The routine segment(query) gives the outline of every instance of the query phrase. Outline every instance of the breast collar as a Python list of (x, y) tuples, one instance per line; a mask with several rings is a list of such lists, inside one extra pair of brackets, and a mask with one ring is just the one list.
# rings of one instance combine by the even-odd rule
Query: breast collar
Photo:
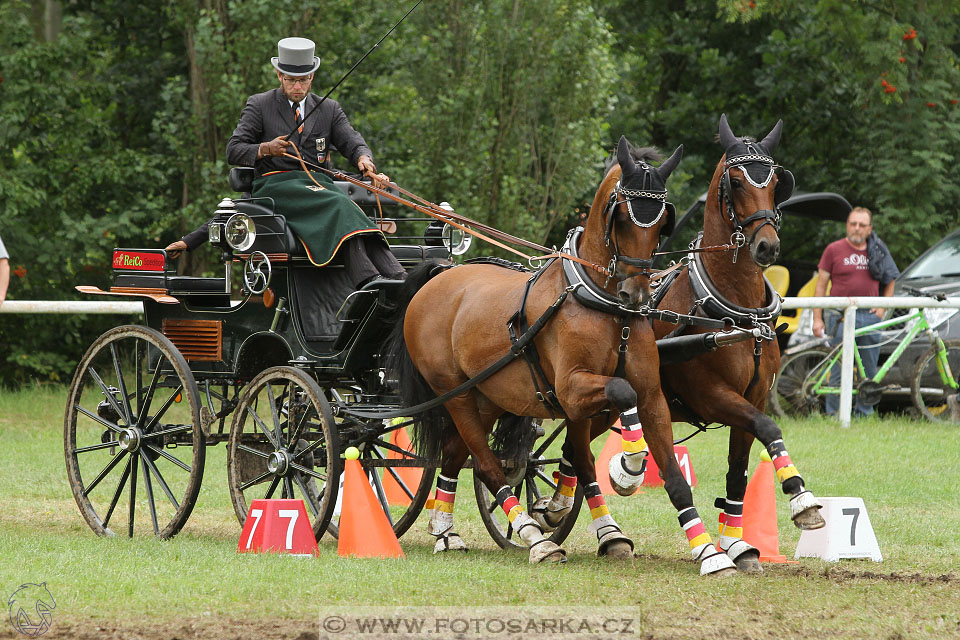
[[(703, 253), (693, 251), (689, 256), (689, 278), (697, 303), (707, 316), (713, 318), (731, 318), (736, 325), (756, 326), (762, 323), (769, 328), (768, 323), (775, 322), (781, 311), (781, 298), (767, 278), (763, 276), (766, 292), (766, 307), (756, 308), (742, 307), (730, 301), (723, 296), (710, 278), (703, 263)], [(691, 246), (694, 250), (699, 248), (703, 237), (702, 231)]]
[[(562, 269), (567, 285), (571, 287), (574, 298), (581, 304), (592, 309), (621, 316), (628, 315), (645, 316), (649, 311), (643, 308), (636, 310), (632, 310), (623, 306), (617, 297), (611, 295), (596, 285), (588, 275), (583, 265), (568, 259), (562, 259)], [(579, 226), (569, 231), (562, 251), (578, 258), (577, 242), (584, 229)]]

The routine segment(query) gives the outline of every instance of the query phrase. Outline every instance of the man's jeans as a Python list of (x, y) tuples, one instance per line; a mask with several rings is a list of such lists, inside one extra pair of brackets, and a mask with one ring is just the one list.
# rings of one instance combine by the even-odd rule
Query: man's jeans
[[(878, 366), (879, 348), (873, 345), (878, 345), (881, 339), (877, 331), (860, 336), (856, 340), (867, 378), (872, 378), (876, 373)], [(834, 346), (842, 343), (843, 326), (842, 315), (835, 313), (830, 313), (826, 319), (826, 333), (831, 336), (830, 345)], [(879, 317), (868, 309), (856, 309), (856, 329), (881, 321)], [(854, 395), (854, 415), (866, 416), (872, 414), (874, 410), (873, 406), (861, 403), (859, 395)], [(826, 395), (825, 401), (826, 413), (830, 415), (836, 415), (839, 409), (840, 395)], [(841, 360), (838, 361), (831, 371), (829, 383), (831, 387), (839, 387), (841, 380)]]

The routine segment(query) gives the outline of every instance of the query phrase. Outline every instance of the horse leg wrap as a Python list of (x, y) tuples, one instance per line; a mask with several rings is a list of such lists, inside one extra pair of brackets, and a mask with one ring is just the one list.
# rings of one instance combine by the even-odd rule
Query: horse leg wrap
[(427, 529), (430, 534), (438, 537), (446, 534), (453, 528), (453, 513), (457, 480), (445, 477), (441, 473), (438, 477), (435, 498), (427, 503), (426, 508), (431, 511), (431, 517)]
[[(598, 556), (608, 555), (611, 545), (616, 542), (624, 542), (630, 547), (626, 555), (631, 555), (634, 548), (632, 540), (625, 536), (611, 515), (597, 483), (594, 482), (587, 486), (584, 491), (593, 520), (587, 529), (596, 535), (598, 540)], [(614, 555), (621, 555), (618, 551)]]
[(643, 481), (646, 468), (647, 447), (637, 413), (637, 409), (634, 407), (621, 413), (621, 441), (623, 451), (611, 457), (609, 465), (609, 476), (611, 484), (618, 494), (626, 496), (635, 493)]
[(462, 540), (459, 535), (454, 532), (450, 531), (446, 533), (437, 536), (433, 554), (450, 551), (461, 551), (465, 552), (469, 549)]
[(819, 513), (823, 506), (818, 499), (808, 490), (803, 490), (790, 497), (791, 519), (799, 528), (807, 530), (819, 529), (825, 526), (825, 521)]
[(717, 550), (695, 508), (691, 506), (678, 512), (678, 520), (687, 537), (693, 558), (701, 563), (700, 574), (705, 575), (736, 568), (732, 560), (724, 553)]
[(799, 473), (786, 450), (782, 438), (774, 441), (767, 446), (767, 450), (774, 464), (777, 478), (782, 485), (792, 478), (797, 477), (802, 487), (802, 479)]
[(565, 551), (558, 545), (545, 538), (541, 529), (534, 519), (525, 512), (509, 486), (505, 485), (497, 491), (496, 496), (498, 502), (508, 518), (513, 528), (530, 550), (529, 560), (532, 565), (543, 561), (558, 562), (566, 562)]
[(719, 518), (719, 528), (720, 536), (716, 546), (728, 556), (737, 565), (739, 569), (754, 573), (762, 572), (759, 562), (759, 550), (743, 540), (742, 516), (743, 502), (722, 498), (718, 498), (715, 503), (716, 507), (724, 509)]
[(535, 502), (531, 509), (531, 515), (544, 532), (552, 532), (557, 528), (563, 519), (571, 510), (573, 505), (577, 482), (575, 472), (570, 464), (565, 459), (561, 459), (560, 468), (555, 475), (557, 482), (557, 488), (552, 497), (542, 497)]

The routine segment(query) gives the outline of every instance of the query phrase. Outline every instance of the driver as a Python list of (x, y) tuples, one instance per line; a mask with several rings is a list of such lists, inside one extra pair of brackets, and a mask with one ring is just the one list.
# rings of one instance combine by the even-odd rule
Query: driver
[[(345, 266), (352, 283), (358, 288), (378, 278), (403, 279), (406, 272), (390, 251), (383, 233), (334, 183), (327, 174), (320, 172), (305, 173), (297, 160), (283, 155), (296, 155), (295, 147), (306, 162), (316, 165), (325, 164), (331, 146), (336, 148), (379, 188), (389, 185), (389, 177), (377, 171), (370, 150), (362, 137), (350, 124), (340, 105), (328, 98), (314, 111), (321, 98), (310, 92), (311, 82), (321, 60), (314, 55), (315, 43), (307, 38), (289, 37), (278, 41), (278, 56), (271, 59), (279, 84), (278, 88), (249, 97), (238, 124), (226, 147), (228, 162), (233, 165), (255, 167), (255, 176), (252, 192), (253, 197), (273, 197), (276, 213), (283, 215), (304, 246), (311, 262), (318, 267), (328, 264), (341, 249), (345, 252)], [(176, 259), (183, 249), (192, 250), (208, 239), (206, 224), (166, 247), (169, 256)]]

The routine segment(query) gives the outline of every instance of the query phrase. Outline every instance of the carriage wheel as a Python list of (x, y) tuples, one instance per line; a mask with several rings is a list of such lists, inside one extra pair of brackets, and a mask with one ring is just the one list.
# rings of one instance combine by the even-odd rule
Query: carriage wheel
[[(922, 356), (918, 359), (911, 386), (911, 397), (914, 404), (923, 416), (934, 421), (949, 423), (960, 423), (960, 409), (957, 389), (944, 382), (940, 374), (937, 347), (933, 346)], [(960, 380), (960, 340), (945, 340), (944, 344), (947, 352), (947, 359), (954, 382)]]
[(239, 523), (243, 524), (247, 516), (249, 503), (254, 499), (286, 498), (303, 500), (310, 516), (315, 537), (319, 540), (331, 518), (337, 498), (342, 467), (339, 449), (339, 440), (330, 406), (314, 379), (301, 370), (285, 365), (264, 370), (251, 381), (242, 392), (231, 426), (227, 455), (228, 477), (231, 498)]
[[(535, 446), (528, 459), (524, 469), (505, 469), (508, 481), (519, 501), (529, 514), (538, 498), (552, 496), (557, 486), (552, 474), (559, 462), (559, 458), (545, 458), (544, 453), (565, 427), (565, 422), (560, 422), (549, 435)], [(503, 549), (528, 549), (519, 537), (500, 507), (495, 497), (474, 473), (474, 490), (480, 515), (485, 527), (495, 542)], [(553, 532), (545, 534), (548, 540), (560, 545), (567, 537), (575, 525), (583, 499), (582, 486), (578, 483), (572, 509)]]
[[(400, 537), (413, 525), (429, 497), (436, 471), (425, 459), (415, 453), (410, 445), (396, 447), (398, 431), (410, 425), (412, 421), (397, 422), (391, 430), (365, 442), (360, 445), (360, 461), (373, 491), (387, 515), (396, 536)], [(327, 529), (335, 539), (339, 536), (339, 508)], [(397, 452), (397, 448), (403, 449), (403, 453)]]
[(813, 348), (790, 355), (784, 358), (774, 384), (768, 395), (768, 406), (773, 414), (779, 417), (801, 417), (824, 412), (824, 398), (811, 393), (810, 388), (814, 381), (810, 375), (829, 354), (829, 350), (822, 348)]
[(201, 485), (206, 444), (200, 425), (200, 405), (196, 384), (185, 359), (167, 338), (155, 330), (140, 326), (122, 326), (102, 334), (82, 357), (71, 384), (64, 422), (64, 445), (68, 477), (74, 497), (87, 524), (99, 535), (115, 535), (110, 523), (120, 524), (118, 530), (131, 537), (137, 534), (170, 538), (180, 531), (194, 507)]

